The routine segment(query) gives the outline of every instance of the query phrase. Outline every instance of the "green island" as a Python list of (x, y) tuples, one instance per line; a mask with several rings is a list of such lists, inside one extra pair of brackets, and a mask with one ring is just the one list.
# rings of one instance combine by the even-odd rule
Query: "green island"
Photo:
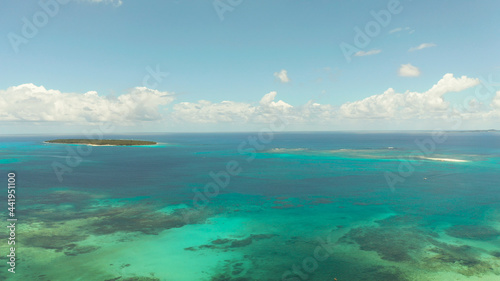
[(155, 145), (158, 143), (153, 141), (131, 140), (123, 140), (105, 139), (99, 140), (101, 139), (57, 139), (53, 140), (44, 141), (47, 143), (68, 144), (80, 144), (100, 146), (126, 146), (147, 145)]

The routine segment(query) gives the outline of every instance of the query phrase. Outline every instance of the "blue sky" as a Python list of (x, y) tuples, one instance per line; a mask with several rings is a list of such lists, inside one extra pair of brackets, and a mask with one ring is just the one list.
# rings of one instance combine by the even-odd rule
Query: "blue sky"
[[(500, 77), (499, 1), (487, 1), (260, 1), (238, 0), (194, 1), (83, 0), (67, 1), (45, 0), (39, 1), (4, 1), (1, 8), (0, 73), (0, 94), (6, 111), (10, 95), (17, 97), (16, 108), (29, 101), (33, 108), (40, 108), (40, 112), (29, 116), (11, 112), (0, 116), (0, 129), (8, 133), (30, 132), (40, 130), (70, 132), (76, 128), (93, 126), (98, 122), (112, 121), (125, 124), (121, 131), (235, 130), (239, 128), (256, 129), (270, 115), (255, 116), (257, 111), (293, 115), (291, 129), (311, 128), (321, 130), (374, 129), (372, 121), (381, 117), (360, 107), (353, 109), (366, 115), (348, 116), (339, 111), (342, 106), (375, 95), (382, 95), (389, 87), (402, 94), (406, 91), (424, 93), (450, 73), (456, 78), (485, 79), (489, 76)], [(136, 104), (127, 120), (108, 120), (100, 104), (84, 110), (96, 110), (97, 119), (79, 116), (58, 115), (57, 108), (46, 113), (45, 90), (59, 91), (62, 99), (96, 91), (101, 98), (113, 98), (131, 93), (137, 87), (147, 87), (153, 101), (155, 96), (168, 96), (169, 101), (147, 107)], [(412, 129), (414, 124), (436, 124), (434, 118), (443, 122), (454, 106), (475, 93), (479, 81), (473, 85), (468, 85), (446, 93), (442, 98), (449, 103), (448, 107), (438, 106), (443, 114), (428, 118), (421, 112), (410, 116), (390, 115), (376, 129)], [(497, 115), (494, 98), (499, 84), (486, 99), (480, 101), (482, 115), (474, 116), (465, 127), (494, 126)], [(366, 33), (366, 27), (375, 24), (380, 28), (372, 30), (368, 45), (360, 47), (355, 44), (356, 26)], [(274, 91), (275, 102), (281, 100), (294, 109), (269, 103), (267, 111), (258, 107), (263, 96)], [(256, 109), (242, 107), (246, 114), (214, 105), (223, 101), (248, 104)], [(320, 116), (304, 116), (303, 106), (309, 102), (323, 105)], [(24, 18), (32, 24), (40, 23), (31, 39), (23, 34)], [(344, 42), (356, 48), (359, 56), (352, 55), (349, 62), (339, 46)], [(149, 74), (148, 69), (159, 69), (164, 75), (157, 81), (145, 79)], [(199, 100), (211, 101), (212, 109), (207, 112), (200, 112)], [(384, 24), (377, 22), (372, 13), (392, 15)], [(54, 15), (49, 15), (40, 3), (47, 3)], [(44, 89), (30, 87), (11, 89), (27, 83)], [(278, 75), (283, 69), (288, 80), (279, 80)], [(181, 114), (174, 106), (180, 104), (187, 110)], [(409, 120), (395, 126), (391, 120)], [(392, 5), (400, 12), (392, 13), (387, 5)], [(423, 125), (418, 129), (432, 129), (432, 125)], [(74, 107), (74, 115), (85, 109)], [(41, 102), (33, 105), (33, 97)], [(44, 12), (48, 21), (43, 22)], [(478, 122), (487, 117), (487, 122)]]

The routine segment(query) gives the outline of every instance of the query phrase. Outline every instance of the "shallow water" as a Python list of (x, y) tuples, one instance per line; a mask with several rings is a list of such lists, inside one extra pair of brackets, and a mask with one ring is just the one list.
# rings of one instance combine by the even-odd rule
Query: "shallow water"
[[(500, 133), (448, 133), (445, 143), (434, 143), (433, 151), (424, 151), (416, 143), (431, 139), (431, 133), (280, 133), (268, 142), (260, 142), (256, 133), (235, 134), (174, 134), (107, 137), (140, 139), (161, 142), (159, 146), (137, 147), (85, 147), (74, 145), (46, 144), (42, 141), (55, 137), (3, 137), (0, 141), (0, 162), (4, 168), (3, 181), (7, 181), (7, 171), (15, 171), (17, 183), (17, 211), (16, 274), (7, 273), (8, 264), (0, 263), (0, 280), (171, 280), (362, 280), (500, 280)], [(59, 182), (52, 166), (73, 164)], [(239, 173), (225, 177), (228, 163)], [(7, 253), (7, 243), (1, 243), (1, 251)], [(252, 145), (248, 137), (258, 140)], [(387, 178), (397, 181), (388, 184)]]

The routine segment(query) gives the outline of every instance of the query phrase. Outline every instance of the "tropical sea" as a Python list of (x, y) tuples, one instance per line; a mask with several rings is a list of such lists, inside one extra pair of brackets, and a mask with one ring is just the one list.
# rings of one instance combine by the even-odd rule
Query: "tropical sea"
[(0, 160), (5, 193), (0, 197), (1, 218), (7, 226), (7, 181), (9, 172), (15, 172), (16, 188), (16, 252), (15, 273), (10, 272), (6, 256), (9, 252), (7, 228), (3, 227), (0, 250), (4, 258), (0, 266), (0, 280), (105, 281), (202, 280), (210, 281), (289, 280), (349, 281), (358, 280), (500, 280), (500, 132), (376, 132), (323, 132), (319, 133), (238, 133), (111, 135), (106, 138), (150, 140), (160, 144), (149, 146), (93, 146), (43, 143), (48, 139), (86, 137), (82, 136), (6, 136), (0, 137)]

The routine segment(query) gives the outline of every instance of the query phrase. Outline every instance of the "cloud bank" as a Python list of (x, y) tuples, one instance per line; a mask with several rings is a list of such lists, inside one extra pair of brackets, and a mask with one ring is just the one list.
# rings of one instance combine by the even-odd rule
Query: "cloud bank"
[(48, 90), (44, 87), (31, 84), (18, 85), (4, 90), (0, 90), (0, 121), (34, 121), (39, 122), (48, 121), (71, 122), (99, 122), (103, 121), (118, 122), (157, 120), (162, 118), (158, 106), (166, 105), (174, 100), (173, 94), (166, 92), (161, 92), (143, 87), (132, 88), (129, 92), (114, 99), (100, 96), (94, 90), (83, 94), (66, 93), (56, 90)]
[(123, 125), (127, 124), (141, 126), (148, 121), (157, 121), (163, 124), (187, 125), (192, 124), (214, 124), (247, 125), (267, 123), (278, 116), (285, 118), (292, 124), (305, 124), (303, 128), (310, 128), (309, 124), (318, 125), (318, 128), (333, 129), (332, 124), (347, 124), (356, 120), (364, 120), (365, 124), (377, 120), (384, 120), (388, 122), (399, 122), (403, 120), (428, 120), (429, 125), (438, 120), (447, 120), (458, 116), (465, 120), (489, 120), (493, 123), (500, 115), (500, 91), (492, 92), (488, 99), (478, 101), (475, 97), (467, 101), (467, 108), (452, 106), (445, 96), (471, 88), (481, 84), (479, 79), (464, 76), (456, 77), (450, 73), (445, 75), (427, 91), (419, 92), (412, 91), (398, 92), (393, 88), (360, 100), (345, 103), (338, 106), (310, 101), (302, 105), (294, 106), (278, 98), (278, 93), (274, 91), (267, 93), (257, 102), (251, 103), (232, 101), (215, 102), (204, 100), (196, 102), (181, 102), (171, 105), (175, 96), (169, 92), (162, 92), (142, 87), (133, 88), (126, 93), (114, 98), (103, 96), (93, 91), (82, 94), (62, 92), (31, 84), (25, 84), (0, 90), (0, 122), (23, 122), (27, 124), (43, 122), (62, 122), (66, 124), (94, 124), (98, 122), (113, 122)]
[(442, 79), (429, 90), (422, 93), (406, 91), (405, 93), (396, 93), (394, 89), (390, 88), (382, 94), (371, 96), (362, 100), (348, 103), (341, 106), (340, 110), (340, 114), (345, 117), (352, 118), (377, 118), (394, 119), (425, 118), (435, 117), (437, 115), (443, 115), (450, 109), (449, 102), (445, 101), (443, 97), (446, 93), (453, 92), (459, 92), (479, 84), (479, 79), (475, 79), (464, 76), (456, 78), (451, 74), (446, 74)]

